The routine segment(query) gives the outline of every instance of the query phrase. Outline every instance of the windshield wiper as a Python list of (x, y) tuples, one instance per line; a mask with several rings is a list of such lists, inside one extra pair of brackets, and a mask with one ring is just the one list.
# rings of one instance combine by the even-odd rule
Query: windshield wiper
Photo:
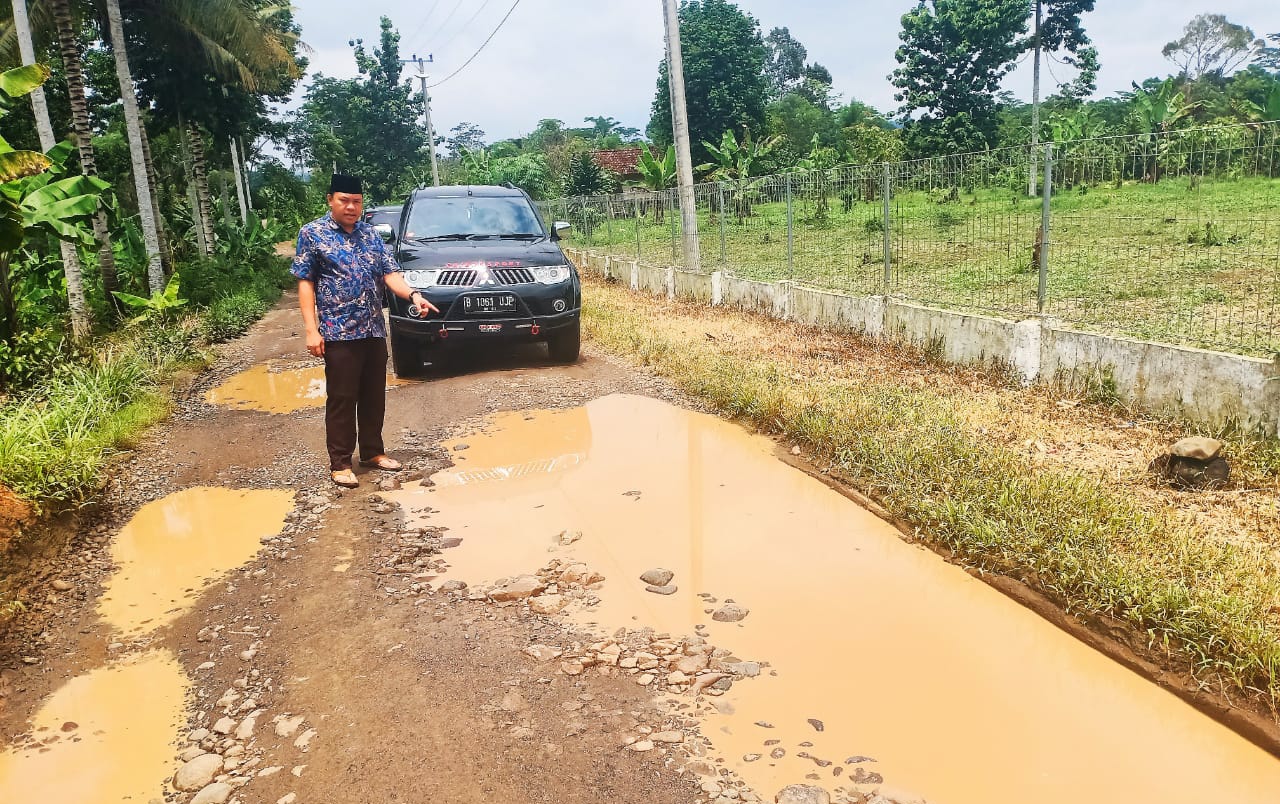
[(417, 242), (431, 242), (449, 240), (465, 240), (470, 239), (473, 235), (462, 233), (450, 233), (440, 235), (425, 237), (420, 237), (412, 238)]

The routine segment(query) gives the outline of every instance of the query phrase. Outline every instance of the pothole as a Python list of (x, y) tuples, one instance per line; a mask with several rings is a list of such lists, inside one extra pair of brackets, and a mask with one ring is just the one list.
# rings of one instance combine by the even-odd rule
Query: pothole
[[(1040, 804), (1092, 801), (1102, 789), (1112, 801), (1267, 801), (1280, 786), (1280, 761), (928, 551), (904, 542), (891, 527), (825, 485), (775, 458), (773, 443), (726, 422), (643, 397), (611, 396), (574, 410), (499, 414), (486, 431), (449, 442), (456, 466), (394, 494), (412, 524), (447, 528), (449, 578), (484, 585), (544, 568), (550, 560), (577, 561), (606, 577), (591, 595), (568, 602), (563, 613), (602, 636), (641, 628), (706, 642), (764, 667), (758, 677), (736, 675), (702, 718), (716, 757), (766, 799), (786, 784), (821, 784), (848, 801), (869, 790), (954, 804), (1034, 801)], [(645, 584), (639, 576), (658, 567), (674, 572), (668, 584)], [(673, 689), (688, 696), (698, 677)], [(747, 616), (724, 616), (730, 601)], [(639, 676), (650, 671), (638, 666), (619, 670)]]
[(173, 740), (182, 722), (187, 682), (176, 659), (166, 651), (154, 651), (133, 656), (75, 678), (60, 687), (35, 713), (28, 736), (0, 755), (0, 802), (38, 801), (48, 804), (119, 801), (147, 802), (161, 799), (173, 761)]
[(197, 486), (145, 504), (121, 530), (111, 545), (111, 557), (118, 570), (106, 581), (98, 611), (111, 628), (126, 637), (136, 636), (175, 620), (211, 580), (251, 559), (260, 548), (262, 539), (279, 533), (293, 504), (293, 493), (283, 490), (246, 490)]
[[(320, 365), (289, 368), (273, 360), (256, 366), (231, 376), (220, 385), (206, 392), (205, 401), (210, 404), (233, 409), (283, 414), (325, 405), (326, 390), (324, 367)], [(387, 389), (398, 387), (407, 383), (388, 374)]]

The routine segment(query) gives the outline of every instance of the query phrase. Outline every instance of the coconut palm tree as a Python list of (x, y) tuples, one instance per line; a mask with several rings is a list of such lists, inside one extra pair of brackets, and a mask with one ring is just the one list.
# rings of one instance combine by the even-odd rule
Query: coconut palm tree
[(128, 139), (130, 147), (131, 163), (148, 265), (147, 269), (148, 285), (152, 294), (164, 292), (165, 282), (161, 259), (155, 207), (147, 175), (141, 129), (142, 125), (129, 62), (119, 0), (106, 0), (109, 38), (113, 53), (119, 83)]
[[(80, 340), (91, 334), (92, 322), (85, 297), (79, 256), (75, 245), (60, 239), (59, 243), (67, 286), (68, 303), (71, 316), (73, 339)], [(23, 64), (35, 64), (34, 46), (27, 9), (26, 0), (12, 0), (14, 30), (18, 40)], [(42, 150), (51, 151), (58, 141), (54, 135), (42, 89), (38, 87), (31, 92), (33, 109)]]
[[(71, 6), (71, 0), (46, 0), (57, 34), (69, 95), (73, 128), (83, 174), (92, 177), (98, 176), (90, 126), (83, 73), (83, 61)], [(104, 290), (108, 299), (115, 299), (111, 292), (119, 290), (117, 270), (105, 215), (101, 210), (93, 219), (94, 236), (99, 244), (99, 265)]]

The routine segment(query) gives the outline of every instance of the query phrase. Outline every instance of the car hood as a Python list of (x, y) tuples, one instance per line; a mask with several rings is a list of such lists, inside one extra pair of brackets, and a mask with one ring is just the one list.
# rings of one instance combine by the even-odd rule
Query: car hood
[(404, 243), (396, 252), (397, 260), (404, 270), (421, 270), (483, 263), (491, 267), (534, 267), (565, 264), (566, 260), (558, 245), (551, 241), (532, 242), (508, 240), (484, 240), (480, 241), (450, 241), (431, 243)]

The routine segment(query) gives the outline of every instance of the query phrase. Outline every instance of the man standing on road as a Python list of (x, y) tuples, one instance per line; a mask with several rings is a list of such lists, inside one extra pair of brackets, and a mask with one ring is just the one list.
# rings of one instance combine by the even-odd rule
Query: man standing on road
[(382, 435), (384, 417), (387, 350), (382, 304), (384, 288), (414, 304), (423, 317), (439, 310), (421, 294), (411, 290), (375, 228), (362, 220), (363, 204), (361, 180), (357, 177), (334, 174), (326, 197), (330, 213), (301, 227), (291, 273), (297, 278), (307, 351), (324, 359), (327, 391), (326, 412), (326, 438), (333, 482), (343, 487), (357, 487), (359, 482), (352, 470), (352, 454), (358, 442), (361, 464), (388, 471), (400, 471), (401, 464), (385, 454)]

